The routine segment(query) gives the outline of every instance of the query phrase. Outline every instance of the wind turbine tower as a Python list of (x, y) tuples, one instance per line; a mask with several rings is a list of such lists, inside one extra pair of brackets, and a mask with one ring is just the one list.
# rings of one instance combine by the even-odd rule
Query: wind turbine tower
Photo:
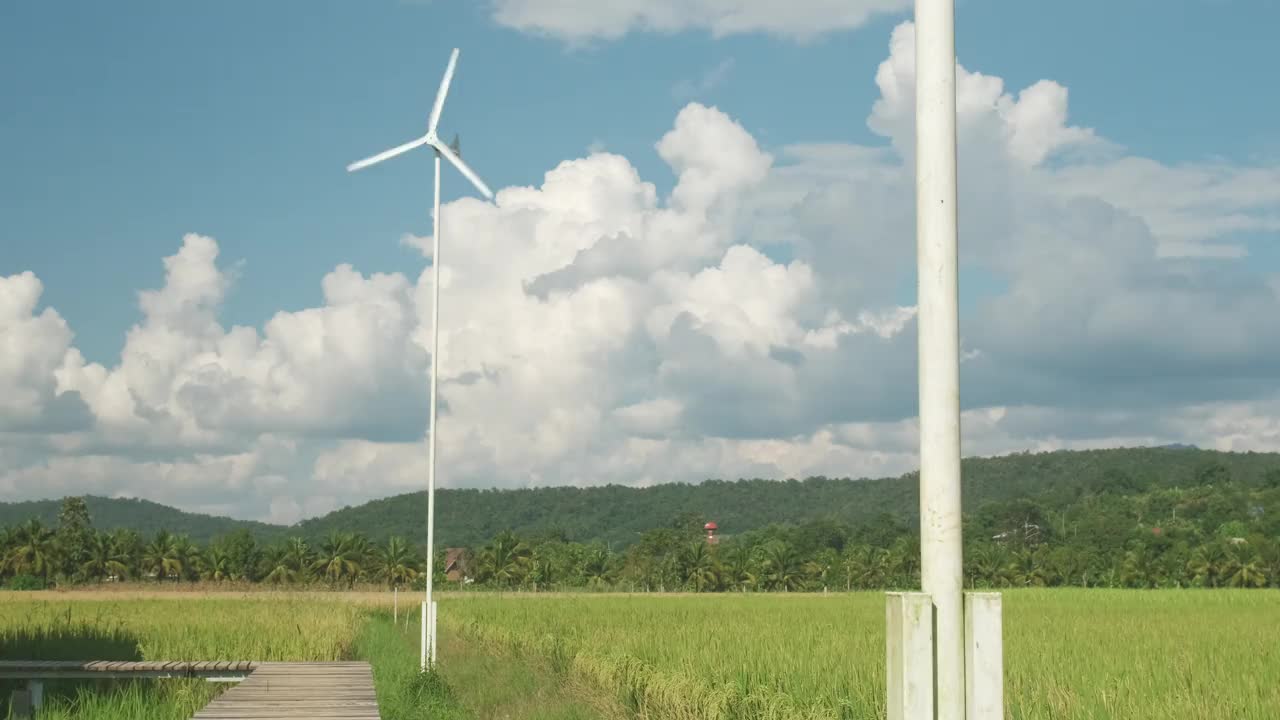
[(437, 395), (438, 369), (440, 364), (439, 345), (439, 323), (441, 265), (440, 188), (441, 158), (447, 159), (487, 199), (492, 199), (493, 193), (478, 175), (460, 157), (458, 139), (456, 134), (451, 147), (443, 143), (437, 135), (437, 127), (459, 56), (459, 50), (455, 47), (452, 51), (429, 116), (426, 133), (421, 137), (349, 165), (346, 169), (351, 172), (376, 164), (424, 145), (431, 147), (435, 151), (434, 174), (433, 236), (433, 287), (429, 430), (428, 452), (429, 458), (428, 482), (426, 590), (422, 610), (420, 666), (422, 672), (434, 665), (437, 659), (436, 606), (433, 597), (434, 549), (434, 499), (436, 479)]

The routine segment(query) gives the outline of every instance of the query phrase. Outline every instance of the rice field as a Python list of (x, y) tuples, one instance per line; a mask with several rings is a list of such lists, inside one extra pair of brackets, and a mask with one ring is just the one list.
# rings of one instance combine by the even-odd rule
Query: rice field
[[(884, 718), (884, 596), (880, 593), (831, 594), (609, 595), (461, 593), (440, 597), (440, 621), (447, 647), (458, 645), (517, 664), (525, 657), (552, 668), (558, 681), (609, 698), (633, 717), (648, 720), (855, 720)], [(1054, 589), (1005, 591), (1006, 717), (1017, 720), (1153, 720), (1166, 718), (1268, 720), (1280, 717), (1280, 591), (1118, 591)], [(416, 673), (416, 596), (401, 596), (402, 623), (388, 624), (389, 593), (164, 595), (0, 594), (0, 659), (174, 659), (333, 660), (372, 655), (381, 699), (388, 693), (386, 719), (428, 717), (422, 686), (398, 698), (383, 686), (384, 677), (408, 688)], [(54, 694), (40, 720), (83, 717), (163, 719), (188, 717), (218, 690), (201, 681), (120, 682), (107, 692), (81, 687)]]
[[(444, 626), (500, 652), (531, 653), (552, 658), (563, 671), (611, 693), (640, 717), (695, 719), (872, 719), (884, 717), (884, 596), (880, 592), (828, 595), (576, 596), (468, 596), (440, 604)], [(1056, 589), (1011, 591), (1004, 594), (1006, 693), (1006, 717), (1018, 720), (1165, 720), (1169, 718), (1271, 720), (1280, 716), (1280, 593), (1265, 591), (1113, 591)]]

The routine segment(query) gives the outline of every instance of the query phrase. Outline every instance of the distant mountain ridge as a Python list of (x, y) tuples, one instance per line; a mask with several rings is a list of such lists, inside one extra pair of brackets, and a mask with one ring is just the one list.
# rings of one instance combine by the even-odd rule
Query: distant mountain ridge
[[(108, 531), (123, 528), (134, 529), (146, 536), (162, 529), (187, 535), (194, 541), (205, 543), (215, 537), (246, 529), (261, 540), (274, 540), (289, 535), (288, 528), (277, 525), (188, 512), (147, 500), (132, 498), (110, 498), (86, 494), (85, 501), (95, 528)], [(62, 503), (61, 498), (0, 504), (0, 527), (19, 525), (33, 518), (50, 527), (55, 526)]]
[[(715, 520), (726, 534), (746, 532), (774, 523), (799, 523), (827, 517), (855, 525), (886, 521), (914, 523), (918, 512), (917, 472), (892, 478), (868, 479), (708, 480), (697, 484), (673, 483), (640, 488), (616, 485), (519, 489), (441, 489), (437, 497), (438, 542), (446, 546), (478, 546), (507, 528), (523, 536), (553, 535), (576, 541), (599, 540), (623, 548), (645, 531), (694, 514)], [(1098, 487), (1190, 486), (1229, 480), (1258, 485), (1280, 472), (1280, 454), (1219, 452), (1188, 447), (1169, 447), (1020, 453), (990, 458), (968, 458), (963, 461), (963, 501), (967, 514), (987, 503), (1037, 496), (1049, 507), (1065, 505)], [(149, 535), (162, 528), (200, 542), (245, 529), (260, 540), (271, 543), (294, 534), (314, 540), (335, 532), (360, 532), (376, 542), (392, 535), (421, 540), (427, 505), (424, 491), (375, 500), (287, 526), (190, 513), (144, 500), (88, 497), (87, 502), (95, 528), (129, 527)], [(55, 524), (61, 500), (0, 503), (0, 526), (13, 526), (35, 516), (48, 525)]]

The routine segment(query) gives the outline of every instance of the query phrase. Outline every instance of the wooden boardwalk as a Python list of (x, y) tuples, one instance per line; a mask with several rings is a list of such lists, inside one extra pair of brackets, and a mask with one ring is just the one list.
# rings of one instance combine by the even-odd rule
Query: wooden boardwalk
[(371, 667), (366, 662), (311, 662), (301, 663), (267, 662), (258, 663), (246, 679), (230, 688), (193, 716), (193, 720), (277, 720), (311, 718), (318, 720), (380, 720)]
[(202, 662), (180, 661), (42, 661), (12, 660), (0, 662), (0, 679), (49, 679), (115, 677), (146, 677), (159, 678), (182, 677), (240, 676), (251, 672), (257, 664), (245, 661), (214, 661)]

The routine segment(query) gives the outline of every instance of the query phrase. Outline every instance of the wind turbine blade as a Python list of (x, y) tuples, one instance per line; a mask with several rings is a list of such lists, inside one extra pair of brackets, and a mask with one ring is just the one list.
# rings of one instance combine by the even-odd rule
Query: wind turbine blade
[(347, 166), (347, 170), (351, 172), (377, 163), (409, 151), (428, 142), (427, 135), (375, 155), (353, 163)]
[(445, 73), (443, 77), (429, 117), (428, 128), (428, 133), (435, 132), (455, 69), (459, 53), (459, 49), (453, 48)]
[(492, 199), (493, 194), (489, 188), (473, 170), (457, 155), (447, 146), (440, 144), (433, 144), (433, 147), (452, 164), (488, 199)]

